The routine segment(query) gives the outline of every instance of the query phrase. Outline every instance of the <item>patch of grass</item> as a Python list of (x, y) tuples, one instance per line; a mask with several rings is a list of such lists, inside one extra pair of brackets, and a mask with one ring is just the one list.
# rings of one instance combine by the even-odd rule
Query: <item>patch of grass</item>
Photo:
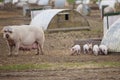
[(0, 70), (24, 70), (37, 69), (46, 69), (52, 67), (50, 64), (45, 63), (43, 64), (18, 64), (12, 65), (0, 66)]
[(70, 3), (74, 3), (75, 0), (66, 0)]
[(3, 2), (3, 0), (0, 0), (0, 2)]
[(44, 70), (50, 70), (65, 69), (74, 69), (89, 68), (103, 68), (112, 67), (116, 67), (116, 68), (120, 67), (120, 62), (99, 62), (101, 63), (93, 62), (76, 62), (72, 63), (74, 62), (70, 62), (68, 63), (48, 63), (34, 64), (23, 64), (19, 65), (21, 64), (12, 65), (0, 66), (0, 70), (16, 70), (14, 71), (18, 70), (16, 71), (23, 70), (33, 70), (37, 69)]
[(86, 63), (82, 62), (78, 63), (79, 62), (75, 63), (66, 63), (63, 65), (67, 68), (98, 68), (111, 67), (120, 67), (120, 62), (99, 62), (101, 63), (94, 62), (90, 61), (92, 62), (84, 62)]

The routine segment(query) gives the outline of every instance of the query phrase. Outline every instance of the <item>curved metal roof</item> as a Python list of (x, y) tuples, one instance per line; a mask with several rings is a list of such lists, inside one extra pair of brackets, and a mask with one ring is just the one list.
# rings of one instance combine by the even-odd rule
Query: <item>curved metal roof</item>
[(48, 5), (49, 1), (50, 0), (39, 0), (37, 4), (40, 5)]
[(55, 7), (62, 8), (66, 5), (65, 4), (66, 0), (55, 0)]
[(89, 4), (90, 2), (90, 0), (75, 0), (75, 4), (81, 4), (81, 3), (85, 4)]
[(38, 0), (28, 0), (28, 3), (34, 4), (38, 4), (37, 3)]
[(109, 51), (112, 52), (120, 52), (120, 44), (119, 46), (120, 42), (120, 36), (119, 38), (120, 34), (120, 17), (118, 20), (111, 25), (107, 32), (104, 36), (101, 43), (102, 44), (107, 46)]
[(102, 0), (99, 6), (99, 9), (102, 9), (102, 6), (106, 5), (105, 6), (107, 5), (113, 7), (115, 7), (116, 0)]
[(54, 16), (60, 12), (67, 10), (69, 9), (47, 9), (49, 10), (44, 10), (39, 14), (34, 17), (30, 23), (30, 25), (39, 26), (43, 28), (43, 30), (46, 30), (49, 25), (50, 21), (52, 20)]

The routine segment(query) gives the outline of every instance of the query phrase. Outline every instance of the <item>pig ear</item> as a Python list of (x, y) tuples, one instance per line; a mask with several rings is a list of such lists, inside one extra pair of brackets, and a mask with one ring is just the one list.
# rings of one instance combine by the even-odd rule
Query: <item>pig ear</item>
[(4, 31), (4, 27), (0, 32), (1, 35)]
[(93, 45), (92, 42), (91, 45)]
[(70, 49), (73, 51), (74, 51), (74, 48)]
[(89, 45), (88, 41), (86, 44)]
[(7, 29), (7, 26), (3, 27), (3, 28), (0, 32), (0, 33), (4, 33), (5, 29)]
[(92, 45), (92, 43), (88, 43), (91, 45)]

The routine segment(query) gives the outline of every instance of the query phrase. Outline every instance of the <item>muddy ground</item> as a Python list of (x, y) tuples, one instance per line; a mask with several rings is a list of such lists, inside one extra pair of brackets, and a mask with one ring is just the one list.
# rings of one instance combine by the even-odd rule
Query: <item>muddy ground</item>
[(120, 80), (119, 74), (120, 76), (119, 68), (117, 69), (113, 68), (109, 68), (105, 69), (105, 68), (103, 69), (78, 69), (74, 70), (76, 69), (72, 70), (43, 70), (24, 72), (8, 72), (4, 73), (6, 72), (2, 73), (2, 74), (0, 78), (0, 80)]
[[(38, 64), (46, 62), (51, 63), (57, 63), (76, 62), (86, 62), (91, 61), (101, 63), (99, 62), (109, 61), (116, 62), (120, 62), (120, 54), (118, 53), (112, 53), (106, 56), (103, 55), (95, 56), (92, 54), (90, 54), (86, 55), (82, 54), (78, 56), (70, 56), (70, 52), (69, 49), (74, 43), (74, 41), (79, 40), (94, 38), (98, 38), (102, 39), (103, 35), (102, 19), (100, 17), (100, 12), (97, 10), (92, 10), (92, 11), (91, 15), (86, 17), (89, 22), (91, 27), (90, 26), (91, 30), (89, 31), (75, 31), (65, 32), (49, 33), (45, 32), (46, 42), (45, 40), (44, 50), (45, 54), (43, 55), (35, 55), (35, 52), (37, 51), (26, 52), (20, 51), (19, 55), (16, 58), (15, 56), (9, 57), (7, 56), (8, 52), (6, 43), (4, 39), (3, 39), (1, 34), (0, 36), (0, 66), (6, 65), (23, 64)], [(75, 69), (47, 70), (38, 70), (12, 71), (0, 70), (0, 80), (120, 80), (120, 68), (115, 68), (112, 67), (108, 68), (97, 68), (79, 69)], [(30, 18), (28, 17), (23, 17), (21, 11), (22, 10), (0, 10), (0, 31), (3, 27), (4, 26), (8, 25), (21, 24), (29, 24), (30, 22)]]

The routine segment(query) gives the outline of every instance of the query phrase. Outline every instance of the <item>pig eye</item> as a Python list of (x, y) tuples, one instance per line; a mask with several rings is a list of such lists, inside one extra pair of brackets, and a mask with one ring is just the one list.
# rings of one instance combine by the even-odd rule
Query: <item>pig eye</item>
[(12, 29), (11, 28), (9, 29), (8, 30), (9, 33), (13, 33)]
[(9, 31), (9, 33), (12, 33), (12, 31)]
[(8, 31), (4, 30), (5, 33)]

